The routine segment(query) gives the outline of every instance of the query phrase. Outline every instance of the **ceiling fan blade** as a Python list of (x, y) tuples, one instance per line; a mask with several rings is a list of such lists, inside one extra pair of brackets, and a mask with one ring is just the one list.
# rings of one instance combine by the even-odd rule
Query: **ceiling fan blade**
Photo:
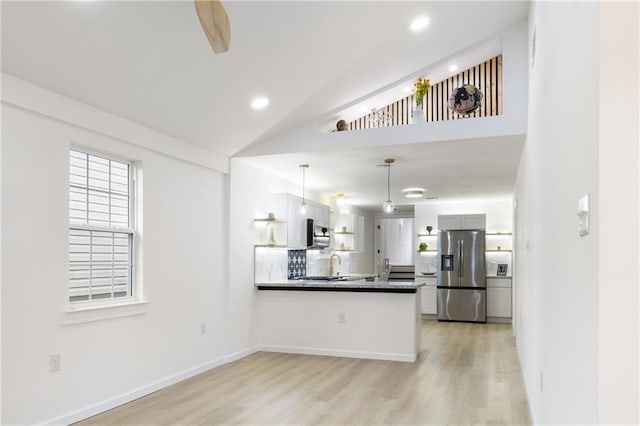
[(202, 27), (215, 53), (223, 53), (228, 51), (230, 40), (230, 23), (226, 11), (219, 0), (195, 0), (195, 7)]

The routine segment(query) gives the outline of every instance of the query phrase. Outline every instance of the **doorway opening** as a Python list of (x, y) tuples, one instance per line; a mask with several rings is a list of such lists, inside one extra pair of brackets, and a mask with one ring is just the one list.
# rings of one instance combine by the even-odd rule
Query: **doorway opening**
[(382, 276), (386, 276), (390, 281), (413, 281), (415, 277), (414, 223), (414, 217), (396, 217), (379, 217), (377, 227), (376, 249), (377, 257), (376, 261), (377, 273)]

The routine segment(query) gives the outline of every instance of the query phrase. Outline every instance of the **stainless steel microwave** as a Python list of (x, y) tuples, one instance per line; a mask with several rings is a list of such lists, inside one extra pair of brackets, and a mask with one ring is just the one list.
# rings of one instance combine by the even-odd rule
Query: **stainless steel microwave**
[(329, 247), (330, 238), (330, 234), (328, 228), (316, 225), (315, 224), (313, 219), (307, 218), (307, 228), (306, 232), (307, 236), (307, 248), (314, 248), (321, 249)]

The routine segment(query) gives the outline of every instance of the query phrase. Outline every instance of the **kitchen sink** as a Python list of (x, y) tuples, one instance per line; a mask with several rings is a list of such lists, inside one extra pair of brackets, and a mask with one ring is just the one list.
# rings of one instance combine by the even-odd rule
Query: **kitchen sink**
[(305, 276), (296, 278), (298, 280), (303, 280), (324, 281), (344, 281), (348, 280), (348, 278), (343, 276), (334, 276), (328, 277), (330, 276)]

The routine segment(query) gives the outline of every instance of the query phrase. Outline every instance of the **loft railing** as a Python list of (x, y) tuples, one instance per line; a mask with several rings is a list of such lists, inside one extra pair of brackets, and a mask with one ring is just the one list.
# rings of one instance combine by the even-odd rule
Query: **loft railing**
[[(431, 122), (461, 119), (472, 117), (496, 116), (503, 114), (502, 99), (502, 55), (499, 55), (437, 83), (432, 85), (425, 97), (423, 105), (424, 115), (424, 121)], [(348, 130), (405, 125), (412, 123), (412, 112), (415, 107), (414, 94), (408, 96), (348, 123)], [(461, 115), (448, 109), (449, 96), (457, 88), (470, 83), (483, 93), (483, 97), (480, 107), (471, 114)]]

